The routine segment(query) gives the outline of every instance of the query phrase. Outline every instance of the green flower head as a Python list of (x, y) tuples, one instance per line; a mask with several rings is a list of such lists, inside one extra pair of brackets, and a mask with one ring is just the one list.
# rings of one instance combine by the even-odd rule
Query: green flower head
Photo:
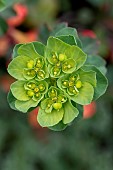
[(47, 42), (47, 45), (45, 53), (46, 58), (47, 58), (49, 70), (51, 77), (58, 78), (63, 75), (71, 73), (76, 70), (77, 70), (83, 65), (86, 60), (86, 55), (79, 47), (74, 45), (70, 45), (64, 42), (59, 39), (54, 37), (50, 37)]
[[(35, 42), (24, 44), (19, 44), (14, 47), (13, 55), (13, 59), (10, 63), (8, 67), (8, 71), (10, 75), (18, 80), (12, 84), (8, 96), (8, 100), (10, 105), (12, 109), (18, 110), (22, 112), (27, 112), (39, 106), (39, 110), (38, 114), (37, 119), (39, 123), (42, 127), (47, 127), (50, 129), (58, 131), (64, 129), (77, 117), (79, 113), (83, 109), (79, 109), (84, 105), (88, 104), (100, 97), (105, 91), (107, 87), (107, 80), (103, 74), (101, 70), (105, 70), (105, 65), (100, 66), (98, 69), (95, 64), (91, 64), (91, 57), (87, 56), (83, 51), (81, 47), (81, 43), (78, 37), (77, 33), (75, 29), (66, 27), (64, 28), (59, 27), (56, 32), (55, 30), (48, 39), (46, 46), (39, 42)], [(95, 59), (100, 62), (100, 59)]]
[[(8, 71), (10, 75), (19, 80), (30, 80), (34, 79), (38, 81), (41, 81), (49, 77), (46, 61), (43, 55), (45, 55), (39, 51), (36, 51), (36, 48), (33, 43), (29, 43), (20, 46), (17, 51), (17, 55), (12, 61), (9, 65), (8, 67)], [(40, 43), (37, 43), (38, 46), (44, 50), (45, 46)]]
[(65, 92), (65, 93), (68, 97), (69, 98), (75, 102), (79, 104), (84, 105), (91, 103), (92, 99), (93, 99), (94, 91), (94, 87), (96, 87), (96, 73), (93, 71), (87, 71), (87, 72), (82, 69), (79, 69), (79, 70), (71, 74), (66, 75), (60, 78), (59, 78), (58, 82), (58, 86), (61, 90)]
[(40, 82), (33, 80), (27, 81), (21, 80), (19, 80), (15, 82), (11, 85), (11, 92), (15, 99), (15, 107), (19, 110), (23, 112), (27, 112), (31, 107), (36, 107), (41, 100), (42, 99), (44, 98), (44, 94), (46, 94), (48, 87), (48, 85), (46, 81), (38, 81)]

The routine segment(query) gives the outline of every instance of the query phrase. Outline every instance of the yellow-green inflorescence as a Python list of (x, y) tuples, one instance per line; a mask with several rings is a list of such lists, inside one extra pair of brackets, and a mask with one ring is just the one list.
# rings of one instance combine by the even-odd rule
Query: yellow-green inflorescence
[(28, 76), (28, 80), (31, 76), (31, 79), (35, 77), (36, 78), (40, 80), (44, 80), (45, 78), (46, 73), (45, 72), (44, 68), (45, 66), (45, 62), (43, 58), (41, 57), (38, 58), (33, 60), (29, 60), (26, 65), (25, 72), (25, 79), (27, 75)]
[[(62, 105), (62, 103), (65, 103), (67, 99), (62, 93), (60, 94), (58, 90), (54, 88), (51, 88), (48, 93), (48, 95), (54, 109), (58, 110), (61, 109)], [(48, 105), (47, 104), (47, 106), (48, 106)]]
[(71, 71), (71, 69), (76, 68), (75, 65), (76, 65), (74, 60), (72, 59), (67, 59), (70, 58), (65, 55), (66, 54), (61, 53), (57, 54), (59, 53), (53, 53), (52, 55), (48, 60), (52, 65), (51, 71), (51, 75), (55, 77), (58, 77), (63, 73), (61, 72), (66, 73)]
[(53, 109), (58, 110), (58, 111), (62, 108), (64, 103), (67, 101), (67, 97), (63, 94), (63, 92), (58, 89), (54, 87), (52, 87), (48, 90), (47, 97), (43, 102), (42, 100), (42, 106), (41, 104), (42, 108), (43, 109), (44, 109), (46, 113), (51, 113)]
[(38, 82), (36, 81), (32, 81), (28, 82), (27, 84), (25, 84), (24, 88), (25, 86), (26, 93), (27, 95), (35, 100), (37, 100), (42, 97), (42, 96), (45, 92), (46, 89), (47, 91), (45, 83), (47, 82), (44, 81), (36, 83)]
[[(70, 53), (65, 53), (65, 50), (67, 50), (66, 46), (64, 52), (57, 51), (57, 50), (47, 49), (47, 51), (50, 50), (49, 51), (46, 56), (46, 51), (46, 49), (44, 54), (43, 52), (43, 56), (41, 55), (35, 54), (33, 50), (32, 53), (35, 57), (30, 57), (29, 55), (25, 56), (26, 64), (22, 65), (23, 69), (23, 74), (24, 80), (28, 83), (25, 83), (24, 87), (27, 95), (26, 99), (27, 101), (30, 97), (30, 100), (39, 101), (39, 105), (40, 105), (42, 109), (44, 109), (46, 113), (52, 113), (53, 109), (54, 110), (58, 111), (65, 106), (63, 106), (66, 101), (70, 102), (69, 101), (67, 97), (68, 95), (61, 89), (59, 89), (57, 82), (58, 79), (63, 76), (72, 73), (75, 71), (77, 64), (75, 60)], [(63, 84), (62, 83), (63, 88), (65, 88), (67, 93), (71, 95), (74, 95), (78, 93), (80, 88), (82, 87), (82, 83), (79, 78), (73, 76), (68, 79), (70, 80), (66, 80), (62, 82)], [(30, 46), (28, 44), (29, 48), (33, 47), (30, 44)], [(23, 53), (25, 46), (23, 46)], [(23, 59), (24, 61), (24, 56)]]
[(78, 94), (81, 87), (82, 87), (82, 83), (80, 79), (79, 75), (75, 75), (75, 77), (73, 74), (72, 76), (68, 76), (70, 77), (66, 80), (62, 80), (62, 88), (66, 89), (67, 93), (70, 95), (77, 95)]

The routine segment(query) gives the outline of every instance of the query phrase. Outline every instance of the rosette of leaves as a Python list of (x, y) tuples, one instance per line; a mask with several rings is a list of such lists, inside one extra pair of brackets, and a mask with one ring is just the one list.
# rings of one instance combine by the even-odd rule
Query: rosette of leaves
[[(49, 37), (46, 46), (41, 43), (37, 42), (16, 45), (13, 52), (13, 59), (8, 67), (8, 71), (10, 75), (18, 80), (12, 84), (8, 96), (8, 100), (11, 108), (24, 112), (29, 111), (39, 106), (39, 110), (38, 114), (37, 119), (39, 123), (42, 127), (47, 127), (50, 129), (58, 131), (65, 129), (83, 110), (83, 106), (90, 103), (100, 97), (106, 91), (107, 85), (107, 80), (102, 71), (105, 73), (105, 63), (102, 61), (98, 70), (98, 64), (88, 56), (83, 52), (79, 38), (75, 29), (67, 27), (65, 24), (61, 24), (61, 25), (57, 27)], [(99, 58), (95, 61), (101, 61)]]

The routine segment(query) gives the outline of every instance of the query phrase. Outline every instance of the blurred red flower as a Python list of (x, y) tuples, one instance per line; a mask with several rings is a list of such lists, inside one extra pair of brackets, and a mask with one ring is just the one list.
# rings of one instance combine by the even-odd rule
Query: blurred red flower
[(20, 25), (24, 22), (26, 17), (28, 13), (28, 10), (26, 6), (21, 4), (15, 4), (13, 7), (14, 11), (15, 9), (16, 15), (17, 16), (13, 16), (7, 19), (7, 22), (9, 26), (8, 29), (7, 34), (1, 37), (0, 38), (0, 45), (1, 43), (0, 50), (0, 56), (5, 56), (8, 51), (10, 47), (11, 43), (17, 44), (18, 43), (23, 43), (30, 42), (38, 40), (37, 39), (38, 34), (36, 29), (32, 29), (26, 32), (23, 32), (18, 29), (15, 28), (15, 27)]
[(14, 5), (13, 8), (16, 13), (16, 16), (11, 17), (7, 19), (7, 22), (9, 26), (15, 27), (21, 25), (25, 19), (28, 13), (28, 8), (24, 5), (18, 3)]
[(19, 30), (14, 28), (10, 28), (8, 32), (12, 39), (14, 40), (15, 44), (20, 43), (25, 43), (35, 41), (37, 40), (37, 31), (35, 30), (31, 30), (27, 32), (23, 32)]
[(93, 102), (92, 103), (88, 105), (84, 105), (84, 107), (83, 118), (86, 118), (84, 119), (92, 117), (96, 112), (96, 104), (97, 103)]
[(10, 44), (9, 40), (7, 36), (2, 36), (4, 37), (0, 37), (0, 57), (1, 57), (5, 56), (7, 52), (9, 47), (9, 42)]
[(1, 76), (0, 81), (0, 87), (6, 92), (8, 92), (10, 90), (10, 86), (15, 80), (15, 79), (11, 77), (11, 76), (7, 74), (3, 74), (3, 76)]
[(86, 37), (95, 38), (96, 38), (96, 34), (91, 30), (85, 29), (87, 30), (84, 30), (81, 32), (82, 36)]
[(35, 109), (29, 113), (29, 115), (28, 120), (31, 126), (35, 128), (40, 128), (40, 126), (37, 121), (37, 116), (39, 108), (37, 108)]

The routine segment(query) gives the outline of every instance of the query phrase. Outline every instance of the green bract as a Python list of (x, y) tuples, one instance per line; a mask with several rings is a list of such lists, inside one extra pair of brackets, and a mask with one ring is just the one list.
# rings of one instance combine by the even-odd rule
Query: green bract
[(63, 25), (65, 27), (58, 26), (53, 32), (47, 41), (47, 45), (46, 46), (39, 42), (35, 42), (24, 44), (19, 44), (14, 47), (13, 54), (13, 59), (8, 66), (8, 70), (9, 74), (17, 80), (11, 85), (10, 90), (8, 97), (9, 104), (12, 109), (18, 110), (22, 112), (27, 112), (39, 106), (39, 110), (38, 114), (37, 119), (40, 125), (56, 131), (64, 130), (78, 115), (82, 110), (83, 105), (88, 104), (100, 97), (106, 91), (107, 85), (107, 80), (104, 75), (106, 71), (105, 66), (105, 62), (101, 58), (96, 55), (96, 57), (91, 55), (87, 56), (82, 50), (81, 43), (75, 29), (67, 27)]

